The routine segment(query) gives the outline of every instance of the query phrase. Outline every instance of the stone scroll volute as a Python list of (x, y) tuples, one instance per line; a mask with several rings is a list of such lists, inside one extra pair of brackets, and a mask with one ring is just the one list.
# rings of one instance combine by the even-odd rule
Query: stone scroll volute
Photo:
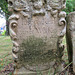
[(12, 14), (9, 18), (10, 28), (10, 34), (13, 44), (12, 53), (15, 65), (15, 70), (14, 75), (35, 75), (40, 71), (39, 75), (41, 72), (42, 74), (43, 75), (47, 75), (50, 70), (51, 75), (52, 73), (53, 75), (56, 70), (57, 70), (56, 74), (60, 73), (62, 70), (62, 64), (61, 64), (63, 60), (62, 59), (64, 47), (64, 45), (62, 45), (62, 39), (65, 34), (66, 30), (66, 20), (65, 22), (66, 13), (64, 11), (60, 11), (65, 8), (66, 1), (64, 0), (8, 0), (8, 7), (10, 12), (11, 10)]

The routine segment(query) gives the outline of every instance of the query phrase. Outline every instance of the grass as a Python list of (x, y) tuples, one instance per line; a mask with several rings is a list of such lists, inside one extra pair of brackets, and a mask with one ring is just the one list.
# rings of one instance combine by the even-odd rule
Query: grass
[(8, 52), (10, 52), (12, 48), (12, 44), (11, 40), (9, 36), (0, 36), (0, 53), (3, 53), (1, 54)]
[(64, 54), (62, 58), (66, 63), (67, 65), (68, 63), (68, 56), (67, 52), (66, 41), (65, 37), (64, 36), (63, 40), (62, 44), (63, 43), (65, 47), (64, 52)]
[(11, 40), (9, 36), (0, 36), (0, 71), (5, 67), (3, 66), (7, 65), (12, 62), (12, 58), (11, 60), (12, 56), (11, 54), (12, 48), (12, 44)]

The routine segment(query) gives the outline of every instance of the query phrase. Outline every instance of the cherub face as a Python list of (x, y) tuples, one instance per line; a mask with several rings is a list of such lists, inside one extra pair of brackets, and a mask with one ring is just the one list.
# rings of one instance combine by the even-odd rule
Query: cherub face
[(48, 4), (53, 8), (55, 9), (61, 6), (61, 0), (47, 0), (47, 4)]
[(9, 11), (13, 11), (13, 0), (8, 0), (8, 9)]
[(43, 1), (41, 0), (36, 0), (32, 3), (34, 3), (34, 8), (39, 9), (41, 9), (43, 5)]

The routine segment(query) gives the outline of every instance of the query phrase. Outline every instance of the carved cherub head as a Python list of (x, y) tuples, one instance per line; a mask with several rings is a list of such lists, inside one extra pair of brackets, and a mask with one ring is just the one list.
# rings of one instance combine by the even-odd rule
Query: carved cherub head
[(9, 11), (13, 11), (13, 2), (15, 1), (11, 0), (8, 0), (8, 9)]
[(46, 0), (48, 5), (54, 9), (59, 10), (63, 8), (64, 6), (65, 8), (65, 4), (66, 0)]
[(37, 9), (41, 9), (43, 5), (43, 0), (32, 0), (32, 1), (34, 4), (34, 8)]
[(21, 0), (19, 1), (15, 1), (14, 8), (15, 10), (20, 11), (20, 10), (29, 11), (29, 7), (27, 1), (26, 0), (24, 1), (25, 0)]
[(12, 10), (19, 11), (24, 10), (25, 11), (29, 11), (29, 7), (26, 0), (8, 0), (8, 7), (9, 11), (14, 11)]

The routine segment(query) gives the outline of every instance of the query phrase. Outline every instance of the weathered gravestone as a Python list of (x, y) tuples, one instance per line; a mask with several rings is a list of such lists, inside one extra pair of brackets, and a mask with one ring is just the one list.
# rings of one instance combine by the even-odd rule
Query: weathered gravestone
[[(67, 47), (68, 53), (69, 63), (73, 62), (73, 70), (75, 73), (75, 12), (71, 12), (67, 17), (67, 28), (66, 32), (67, 42)], [(72, 65), (71, 64), (71, 66), (72, 66)]]
[(62, 45), (62, 39), (66, 31), (66, 20), (65, 22), (66, 13), (62, 11), (60, 11), (64, 8), (65, 8), (66, 1), (64, 0), (9, 0), (8, 3), (9, 11), (13, 12), (11, 13), (13, 14), (9, 17), (10, 27), (10, 34), (13, 44), (12, 52), (15, 64), (15, 70), (14, 75), (39, 75), (37, 74), (47, 75), (49, 72), (53, 75), (55, 73), (57, 74), (62, 71), (62, 64), (63, 60), (62, 59), (64, 47), (64, 45)]

